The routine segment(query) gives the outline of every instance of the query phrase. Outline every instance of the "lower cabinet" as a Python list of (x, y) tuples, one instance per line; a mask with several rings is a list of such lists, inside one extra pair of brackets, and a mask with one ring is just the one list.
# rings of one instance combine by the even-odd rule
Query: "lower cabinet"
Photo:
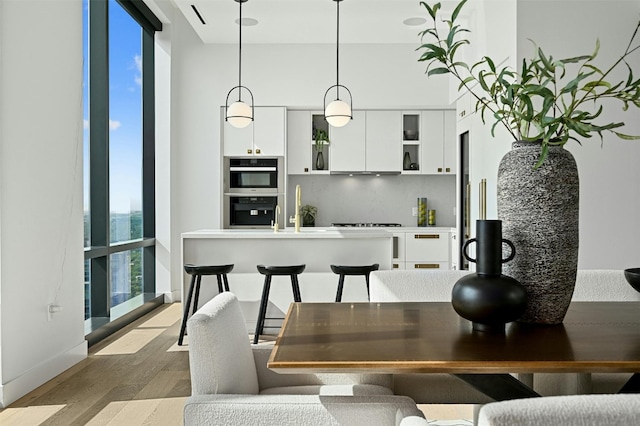
[(394, 254), (393, 265), (394, 269), (439, 269), (444, 270), (451, 269), (453, 265), (452, 252), (452, 240), (453, 230), (447, 230), (442, 228), (430, 230), (428, 229), (418, 231), (394, 232)]

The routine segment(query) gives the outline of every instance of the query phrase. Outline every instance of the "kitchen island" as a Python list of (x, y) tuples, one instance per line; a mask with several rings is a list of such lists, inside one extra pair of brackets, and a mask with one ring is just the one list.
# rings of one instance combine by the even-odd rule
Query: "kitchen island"
[[(302, 302), (330, 302), (334, 300), (339, 277), (331, 272), (330, 265), (362, 265), (378, 263), (381, 270), (392, 268), (393, 248), (393, 234), (382, 229), (302, 228), (298, 234), (291, 227), (277, 232), (267, 229), (245, 229), (201, 230), (182, 233), (182, 264), (235, 264), (234, 269), (228, 276), (231, 291), (240, 299), (249, 331), (255, 326), (264, 277), (257, 272), (256, 265), (285, 265), (306, 264), (306, 269), (299, 277)], [(271, 289), (270, 301), (267, 317), (283, 317), (293, 299), (289, 277), (274, 277)], [(362, 276), (355, 276), (346, 278), (342, 301), (367, 301), (366, 285)], [(217, 293), (216, 277), (203, 277), (199, 305), (203, 304)], [(182, 300), (185, 301), (189, 283), (189, 276), (183, 273)]]

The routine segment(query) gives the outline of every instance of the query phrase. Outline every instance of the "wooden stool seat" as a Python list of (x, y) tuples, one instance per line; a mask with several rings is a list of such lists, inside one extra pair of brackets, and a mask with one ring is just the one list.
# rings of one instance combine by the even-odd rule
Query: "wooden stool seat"
[(234, 264), (218, 265), (201, 265), (185, 264), (184, 269), (187, 274), (191, 275), (191, 280), (186, 303), (184, 307), (184, 311), (178, 343), (180, 347), (183, 343), (184, 336), (186, 333), (186, 325), (191, 305), (192, 295), (194, 300), (192, 310), (192, 314), (197, 312), (201, 281), (201, 277), (205, 275), (216, 275), (217, 279), (219, 293), (226, 291), (230, 291), (227, 277), (227, 273), (231, 272), (234, 267)]
[(345, 276), (349, 275), (350, 276), (361, 275), (365, 277), (368, 299), (369, 297), (369, 276), (372, 271), (378, 270), (380, 264), (374, 264), (370, 265), (355, 266), (339, 265), (330, 265), (331, 269), (334, 273), (339, 275), (339, 279), (335, 302), (341, 302), (343, 290)]
[(259, 312), (253, 342), (253, 344), (257, 344), (260, 336), (265, 328), (264, 324), (266, 319), (282, 319), (280, 318), (266, 318), (266, 313), (267, 309), (272, 276), (290, 276), (291, 280), (294, 302), (301, 302), (301, 297), (298, 280), (297, 276), (303, 272), (306, 266), (307, 265), (301, 265), (277, 266), (267, 265), (257, 265), (258, 272), (265, 276)]

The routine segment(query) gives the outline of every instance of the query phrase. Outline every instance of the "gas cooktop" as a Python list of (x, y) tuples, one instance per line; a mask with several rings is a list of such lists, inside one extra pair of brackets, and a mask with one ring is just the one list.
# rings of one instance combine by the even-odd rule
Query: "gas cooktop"
[(337, 227), (398, 227), (402, 226), (401, 224), (397, 223), (332, 223), (332, 226)]

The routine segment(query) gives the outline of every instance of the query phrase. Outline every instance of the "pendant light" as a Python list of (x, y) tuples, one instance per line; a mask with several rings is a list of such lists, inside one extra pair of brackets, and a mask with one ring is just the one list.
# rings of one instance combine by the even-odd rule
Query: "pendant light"
[[(239, 3), (239, 18), (238, 22), (239, 30), (239, 53), (238, 82), (238, 86), (233, 87), (227, 94), (225, 106), (225, 120), (234, 127), (239, 128), (243, 128), (250, 124), (254, 118), (254, 105), (252, 92), (246, 87), (241, 85), (241, 68), (242, 30), (242, 3), (243, 3), (249, 0), (233, 0)], [(250, 105), (242, 101), (242, 92), (243, 90), (249, 93), (250, 99)], [(237, 91), (238, 100), (229, 105), (229, 98), (233, 91)]]
[[(337, 10), (337, 32), (336, 55), (336, 85), (331, 86), (325, 93), (324, 100), (324, 104), (325, 118), (330, 125), (336, 127), (341, 127), (347, 124), (352, 118), (352, 100), (351, 93), (347, 87), (339, 84), (339, 3), (343, 0), (332, 0), (336, 2)], [(332, 89), (335, 89), (336, 98), (327, 105), (327, 96)], [(344, 89), (343, 92), (348, 94), (348, 103), (340, 99), (340, 88)]]

